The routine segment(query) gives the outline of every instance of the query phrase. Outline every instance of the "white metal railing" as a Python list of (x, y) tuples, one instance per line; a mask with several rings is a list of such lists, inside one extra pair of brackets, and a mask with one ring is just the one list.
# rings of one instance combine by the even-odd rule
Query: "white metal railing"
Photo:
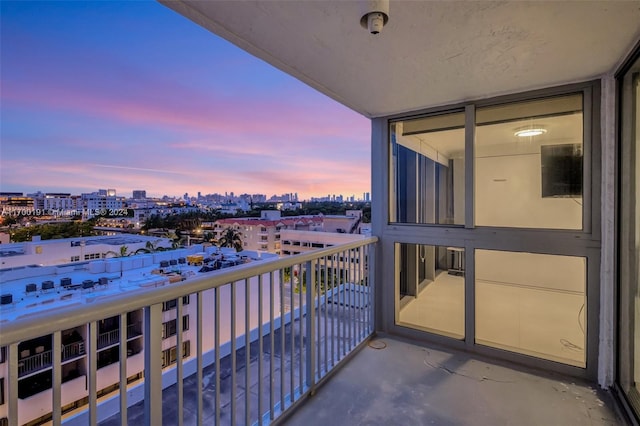
[[(47, 350), (18, 360), (18, 373), (20, 377), (51, 367), (52, 361), (52, 350)], [(66, 345), (62, 345), (62, 362), (75, 357), (84, 355), (84, 342), (80, 341), (78, 342), (74, 342)]]
[(120, 329), (118, 328), (103, 333), (99, 333), (97, 341), (98, 349), (101, 349), (111, 345), (113, 345), (119, 342)]
[(85, 348), (84, 341), (76, 341), (78, 342), (73, 342), (62, 346), (63, 351), (62, 354), (62, 362), (72, 358), (84, 355), (85, 353)]
[(20, 359), (18, 365), (18, 372), (20, 376), (21, 376), (35, 372), (51, 366), (51, 362), (52, 358), (51, 354), (52, 350), (48, 350), (43, 352), (39, 353)]
[[(317, 383), (355, 348), (371, 336), (374, 330), (374, 291), (373, 274), (375, 237), (275, 260), (254, 262), (205, 274), (183, 282), (151, 288), (138, 287), (86, 303), (63, 306), (45, 313), (26, 316), (2, 326), (0, 346), (8, 346), (8, 372), (7, 401), (9, 426), (25, 423), (27, 407), (18, 396), (18, 343), (51, 333), (54, 347), (60, 347), (62, 330), (85, 326), (87, 331), (85, 366), (88, 391), (79, 399), (89, 402), (74, 415), (83, 424), (95, 425), (111, 416), (116, 416), (120, 424), (126, 425), (129, 410), (143, 410), (146, 425), (176, 424), (215, 424), (269, 424), (312, 390)], [(98, 403), (98, 375), (103, 373), (97, 369), (98, 350), (103, 342), (98, 333), (98, 320), (120, 315), (119, 328), (129, 331), (132, 324), (127, 324), (127, 313), (141, 311), (143, 325), (144, 381), (127, 382), (135, 372), (128, 362), (119, 362), (119, 393)], [(52, 351), (51, 419), (54, 426), (62, 423), (62, 390), (62, 352)], [(178, 333), (164, 342), (161, 336), (163, 317), (162, 302), (177, 298), (176, 318), (182, 318), (185, 310), (189, 309), (192, 323), (188, 331), (184, 330), (182, 321), (177, 321)], [(170, 375), (172, 388), (164, 390), (174, 392), (178, 418), (163, 418), (163, 375)], [(197, 400), (189, 404), (195, 407), (195, 418), (186, 418), (189, 414), (184, 409), (185, 386), (193, 386)], [(170, 340), (175, 346), (175, 364), (163, 370), (161, 354)], [(119, 360), (127, 360), (127, 333), (118, 333)], [(184, 295), (193, 295), (190, 305), (182, 305)], [(143, 388), (136, 400), (134, 386)], [(228, 375), (220, 376), (223, 366)]]

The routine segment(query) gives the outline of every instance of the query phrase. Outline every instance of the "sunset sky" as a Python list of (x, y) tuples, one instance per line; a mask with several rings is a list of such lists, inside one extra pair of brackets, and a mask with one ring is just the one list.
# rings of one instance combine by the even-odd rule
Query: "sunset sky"
[(303, 198), (336, 194), (361, 196), (370, 190), (370, 121), (153, 1), (45, 2), (1, 1), (1, 88), (0, 192), (92, 192), (102, 188), (116, 188), (118, 195), (130, 196), (133, 189), (144, 189), (152, 196), (223, 192), (276, 194), (296, 192)]

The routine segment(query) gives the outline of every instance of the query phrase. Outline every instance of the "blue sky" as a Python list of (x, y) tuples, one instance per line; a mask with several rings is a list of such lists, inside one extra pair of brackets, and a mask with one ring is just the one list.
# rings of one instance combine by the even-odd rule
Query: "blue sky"
[(0, 191), (92, 192), (100, 188), (115, 188), (119, 195), (130, 195), (132, 189), (145, 189), (152, 196), (223, 192), (277, 194), (297, 191), (302, 198), (335, 194), (360, 196), (370, 189), (370, 121), (207, 31), (155, 1), (46, 2), (1, 1), (0, 119)]

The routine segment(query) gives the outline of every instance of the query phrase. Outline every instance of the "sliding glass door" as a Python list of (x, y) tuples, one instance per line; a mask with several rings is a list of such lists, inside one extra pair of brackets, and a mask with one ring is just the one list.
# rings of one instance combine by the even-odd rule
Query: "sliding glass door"
[(639, 281), (640, 271), (640, 56), (630, 66), (622, 76), (620, 87), (621, 112), (620, 177), (619, 206), (620, 210), (619, 249), (619, 292), (618, 329), (619, 333), (618, 352), (618, 382), (636, 415), (640, 418), (640, 285)]

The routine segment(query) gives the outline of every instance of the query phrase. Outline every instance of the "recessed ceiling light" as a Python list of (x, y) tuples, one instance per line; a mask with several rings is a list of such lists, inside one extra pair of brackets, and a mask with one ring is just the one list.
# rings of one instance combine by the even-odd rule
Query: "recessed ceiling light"
[(547, 130), (541, 127), (527, 127), (529, 128), (525, 128), (517, 130), (514, 134), (515, 136), (520, 137), (527, 137), (538, 136), (543, 134), (547, 132)]

